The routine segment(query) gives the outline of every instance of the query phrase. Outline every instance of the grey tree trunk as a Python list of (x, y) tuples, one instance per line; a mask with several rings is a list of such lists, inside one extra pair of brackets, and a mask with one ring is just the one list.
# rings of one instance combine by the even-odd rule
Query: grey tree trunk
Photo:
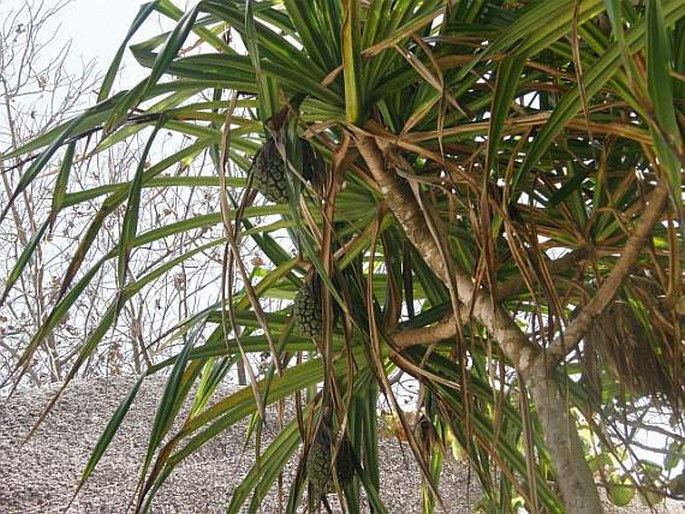
[(586, 461), (576, 425), (567, 408), (568, 402), (553, 377), (553, 370), (549, 370), (540, 363), (531, 376), (524, 379), (536, 408), (538, 417), (543, 428), (545, 438), (557, 475), (557, 483), (561, 491), (566, 511), (570, 514), (599, 514), (603, 512), (603, 507), (589, 467)]
[(554, 376), (554, 367), (548, 367), (544, 351), (530, 340), (503, 309), (493, 304), (488, 293), (474, 291), (473, 279), (446, 259), (442, 250), (436, 241), (423, 213), (406, 182), (396, 173), (395, 166), (406, 167), (389, 143), (378, 143), (371, 137), (363, 135), (356, 140), (357, 147), (378, 184), (387, 204), (402, 226), (408, 238), (440, 279), (451, 289), (456, 285), (459, 302), (472, 310), (474, 316), (487, 330), (522, 376), (530, 392), (543, 428), (545, 438), (556, 472), (567, 514), (601, 514), (603, 509), (590, 469), (586, 461), (575, 422), (570, 417), (567, 408), (568, 403), (563, 397)]

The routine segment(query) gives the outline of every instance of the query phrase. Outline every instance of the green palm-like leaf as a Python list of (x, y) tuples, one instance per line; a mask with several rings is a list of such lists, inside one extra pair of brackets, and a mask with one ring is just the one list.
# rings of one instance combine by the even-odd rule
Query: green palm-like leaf
[[(5, 284), (4, 300), (44, 240), (48, 228), (72, 209), (100, 205), (74, 247), (50, 312), (15, 364), (14, 379), (26, 371), (44, 339), (62, 322), (95, 278), (116, 266), (118, 295), (73, 358), (68, 383), (116, 325), (118, 313), (131, 299), (184, 264), (228, 244), (222, 272), (231, 294), (218, 294), (174, 325), (159, 342), (168, 350), (145, 373), (171, 372), (150, 434), (137, 508), (145, 511), (175, 467), (223, 431), (250, 416), (258, 459), (232, 496), (228, 511), (255, 510), (291, 457), (307, 455), (313, 424), (330, 408), (344, 428), (355, 454), (356, 474), (344, 495), (349, 512), (360, 512), (360, 489), (379, 513), (378, 398), (389, 398), (404, 429), (410, 428), (387, 377), (398, 370), (411, 376), (422, 389), (417, 408), (433, 428), (430, 437), (404, 430), (424, 477), (426, 513), (436, 507), (443, 446), (453, 437), (464, 450), (489, 505), (501, 512), (510, 512), (519, 496), (531, 512), (592, 512), (601, 508), (589, 462), (629, 444), (615, 406), (660, 400), (675, 412), (682, 407), (682, 163), (685, 8), (680, 0), (661, 0), (640, 4), (606, 1), (288, 0), (203, 0), (185, 12), (167, 0), (143, 4), (105, 77), (96, 106), (0, 157), (30, 162), (17, 184), (10, 205), (61, 158), (49, 216), (26, 245)], [(71, 172), (90, 137), (89, 155), (96, 155), (139, 137), (148, 142), (131, 178), (79, 187)], [(188, 194), (199, 187), (219, 194), (226, 202), (161, 225), (151, 224), (141, 215), (148, 194)], [(148, 75), (130, 90), (113, 93), (114, 79), (129, 42), (154, 11), (170, 19), (173, 29), (129, 47)], [(283, 161), (287, 201), (269, 203), (249, 186), (265, 144)], [(314, 284), (322, 307), (323, 335), (315, 340), (299, 332), (290, 304), (301, 286)], [(299, 422), (290, 419), (262, 452), (261, 407), (307, 392)], [(218, 387), (237, 362), (269, 351), (271, 363), (263, 378), (222, 398)], [(113, 438), (141, 381), (114, 414), (83, 474), (86, 480)], [(170, 242), (174, 238), (193, 241), (142, 270), (136, 256)], [(294, 513), (307, 483), (303, 461), (290, 491), (289, 510)], [(250, 271), (239, 245), (245, 241), (269, 261)], [(97, 244), (114, 224), (120, 237), (101, 251)], [(180, 142), (173, 150), (160, 145), (162, 128)], [(186, 399), (193, 404), (178, 430), (172, 429)], [(577, 427), (587, 426), (593, 444), (581, 444)], [(638, 486), (644, 476), (638, 465), (628, 470)]]

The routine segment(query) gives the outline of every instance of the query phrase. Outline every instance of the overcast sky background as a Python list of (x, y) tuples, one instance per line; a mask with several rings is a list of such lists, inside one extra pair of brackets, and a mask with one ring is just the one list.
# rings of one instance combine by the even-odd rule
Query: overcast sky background
[[(140, 7), (144, 2), (140, 0), (74, 0), (70, 2), (63, 0), (41, 0), (47, 8), (66, 3), (66, 5), (54, 21), (54, 30), (58, 29), (54, 44), (56, 49), (71, 40), (72, 47), (69, 59), (69, 66), (78, 66), (82, 62), (87, 62), (95, 59), (98, 63), (97, 68), (101, 73), (105, 72), (127, 32)], [(26, 5), (40, 6), (40, 0), (0, 0), (0, 14), (5, 15), (11, 11), (17, 11)], [(139, 41), (163, 31), (154, 14), (141, 29), (139, 35), (133, 41)], [(125, 58), (124, 65), (129, 72), (136, 67), (129, 53)], [(177, 5), (184, 8), (186, 1), (179, 1)]]
[[(95, 57), (104, 69), (114, 56), (119, 45), (123, 39), (142, 2), (138, 0), (75, 0), (65, 7), (60, 18), (62, 36), (65, 42), (70, 38), (73, 42), (74, 57), (79, 57), (87, 61)], [(8, 0), (13, 2), (21, 4), (24, 0)], [(51, 2), (55, 4), (56, 0), (45, 0), (47, 5)]]

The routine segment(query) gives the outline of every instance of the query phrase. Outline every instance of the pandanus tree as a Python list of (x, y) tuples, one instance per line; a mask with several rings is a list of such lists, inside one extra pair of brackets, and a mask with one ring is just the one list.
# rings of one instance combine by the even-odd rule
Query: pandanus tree
[[(166, 335), (173, 353), (145, 374), (169, 372), (143, 464), (137, 509), (144, 511), (175, 467), (213, 437), (245, 417), (253, 417), (257, 441), (267, 406), (293, 396), (299, 415), (285, 422), (232, 496), (228, 512), (239, 512), (248, 501), (251, 513), (294, 455), (300, 464), (289, 493), (288, 511), (294, 512), (306, 490), (311, 510), (335, 490), (351, 512), (359, 512), (362, 489), (374, 512), (385, 512), (379, 495), (377, 405), (381, 395), (391, 404), (424, 478), (426, 512), (440, 506), (438, 480), (445, 441), (451, 437), (462, 447), (492, 511), (511, 511), (518, 500), (531, 512), (597, 513), (603, 510), (598, 489), (640, 490), (648, 497), (682, 494), (682, 480), (667, 482), (666, 469), (677, 469), (682, 442), (683, 374), (682, 186), (685, 83), (685, 3), (679, 0), (613, 1), (307, 0), (202, 0), (185, 12), (168, 0), (143, 4), (104, 80), (96, 106), (1, 158), (29, 163), (14, 197), (40, 174), (56, 171), (52, 214), (28, 245), (4, 287), (9, 290), (57, 217), (96, 199), (100, 206), (78, 242), (52, 310), (16, 365), (15, 379), (30, 365), (33, 351), (68, 312), (85, 286), (104, 265), (114, 265), (117, 287), (108, 310), (74, 359), (70, 380), (116, 322), (123, 305), (154, 280), (165, 280), (176, 266), (216, 246), (225, 250), (217, 302), (182, 320)], [(68, 179), (74, 161), (141, 134), (149, 141), (128, 182), (80, 188)], [(221, 201), (217, 211), (142, 230), (140, 208), (154, 190), (215, 187)], [(642, 411), (659, 408), (670, 421), (668, 466), (656, 470), (635, 456), (633, 440)], [(154, 12), (174, 22), (171, 31), (129, 47), (148, 75), (133, 88), (113, 93), (114, 78), (131, 39)], [(160, 260), (153, 268), (134, 272), (135, 254), (174, 233), (218, 229), (203, 245)], [(404, 416), (391, 382), (398, 370), (421, 384), (416, 418)], [(88, 260), (90, 247), (108, 217), (121, 216), (120, 241), (110, 252)], [(114, 414), (85, 471), (85, 481), (102, 455), (139, 389), (142, 376)], [(230, 395), (216, 398), (217, 386), (236, 363), (245, 362), (251, 384)], [(252, 375), (248, 355), (265, 352), (272, 357), (264, 379)], [(241, 248), (251, 239), (268, 261), (255, 273)], [(159, 136), (161, 130), (178, 133), (186, 144), (170, 153)], [(192, 409), (173, 424), (191, 395)]]

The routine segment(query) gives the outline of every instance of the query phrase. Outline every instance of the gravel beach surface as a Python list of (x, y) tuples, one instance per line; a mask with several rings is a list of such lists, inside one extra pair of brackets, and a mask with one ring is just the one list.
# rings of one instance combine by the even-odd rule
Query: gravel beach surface
[[(149, 437), (150, 430), (165, 383), (165, 378), (152, 378), (144, 383), (117, 435), (91, 477), (67, 509), (92, 450), (110, 417), (133, 384), (133, 378), (118, 378), (74, 381), (65, 391), (50, 414), (31, 439), (24, 442), (29, 431), (59, 386), (19, 391), (10, 399), (0, 400), (0, 514), (65, 513), (129, 513)], [(242, 422), (223, 433), (182, 462), (157, 495), (152, 506), (153, 513), (224, 513), (234, 490), (254, 463), (254, 446), (245, 446), (246, 423)], [(381, 496), (390, 514), (412, 514), (421, 512), (420, 473), (407, 445), (392, 438), (380, 440), (379, 447), (381, 470)], [(445, 461), (440, 483), (440, 491), (448, 514), (472, 513), (480, 495), (476, 479), (470, 475), (467, 464), (450, 458)], [(280, 513), (278, 488), (274, 486), (262, 504), (261, 514)], [(608, 506), (607, 513), (635, 514), (651, 512), (638, 500), (628, 509), (618, 509)], [(659, 507), (658, 513), (685, 514), (683, 503), (669, 502)], [(295, 474), (297, 463), (295, 457), (288, 465), (284, 480), (286, 485)], [(274, 434), (276, 422), (266, 425), (263, 449)], [(228, 386), (217, 393), (220, 398), (236, 388)], [(335, 514), (343, 511), (335, 507), (335, 496), (329, 496)], [(248, 513), (249, 499), (242, 512)], [(282, 501), (287, 501), (287, 490)]]
[[(81, 473), (106, 423), (134, 382), (130, 378), (115, 378), (107, 380), (76, 381), (68, 387), (48, 417), (28, 442), (23, 441), (44, 407), (57, 390), (57, 386), (18, 392), (8, 400), (0, 401), (0, 514), (19, 514), (61, 512), (76, 513), (117, 513), (126, 511), (134, 494), (142, 458), (146, 450), (150, 429), (165, 383), (164, 379), (152, 379), (144, 383), (121, 428), (107, 452), (68, 510), (64, 510), (74, 493)], [(159, 513), (204, 513), (225, 512), (233, 491), (254, 463), (254, 447), (244, 448), (246, 424), (242, 423), (227, 431), (187, 459), (178, 467), (155, 498), (152, 511)], [(420, 473), (407, 446), (394, 439), (386, 439), (380, 442), (381, 474), (381, 495), (390, 513), (401, 514), (420, 513)], [(450, 459), (445, 464), (441, 480), (441, 492), (449, 513), (468, 513), (480, 496), (475, 477), (470, 479), (466, 464)], [(268, 514), (279, 512), (278, 490), (274, 487), (265, 501), (261, 512)], [(287, 468), (290, 476), (294, 475), (297, 463), (292, 461)]]

